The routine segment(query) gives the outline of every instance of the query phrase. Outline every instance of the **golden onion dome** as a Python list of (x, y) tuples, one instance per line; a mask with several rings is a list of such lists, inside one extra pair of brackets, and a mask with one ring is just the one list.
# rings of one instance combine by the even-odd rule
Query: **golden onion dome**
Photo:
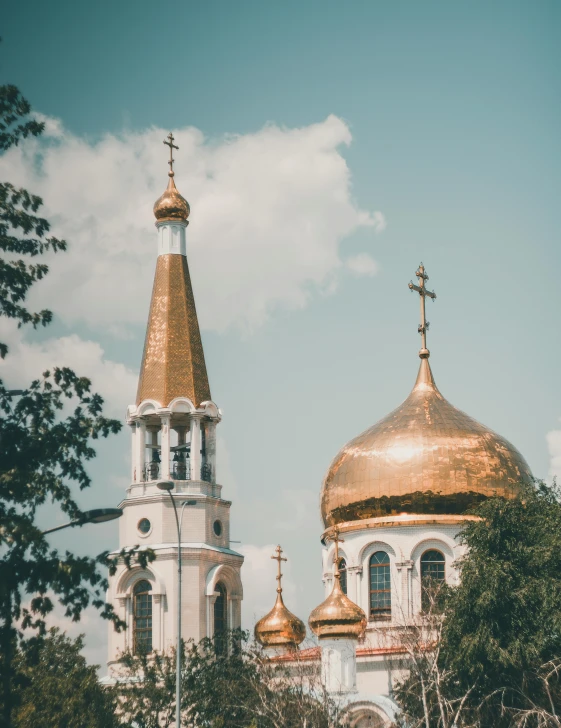
[(507, 497), (515, 495), (517, 484), (532, 482), (530, 467), (518, 450), (505, 439), (454, 407), (443, 397), (436, 386), (428, 360), (428, 350), (422, 349), (419, 373), (411, 394), (398, 408), (344, 446), (332, 463), (323, 484), (321, 496), (322, 517), (326, 527), (345, 522), (402, 514), (443, 514), (460, 515), (486, 498), (497, 495)]
[(282, 598), (282, 590), (278, 590), (276, 602), (272, 610), (257, 623), (254, 630), (255, 637), (258, 642), (265, 647), (276, 647), (295, 648), (303, 641), (306, 635), (306, 629), (304, 623), (287, 609)]
[(156, 202), (153, 209), (156, 220), (160, 222), (171, 221), (186, 221), (190, 213), (190, 207), (188, 203), (177, 190), (174, 180), (174, 171), (169, 172), (169, 180), (167, 189)]
[(278, 544), (271, 559), (276, 560), (278, 565), (277, 579), (278, 585), (276, 602), (272, 610), (257, 623), (254, 630), (255, 639), (264, 647), (273, 647), (289, 649), (295, 649), (304, 639), (306, 635), (306, 629), (304, 623), (288, 610), (282, 598), (282, 580), (281, 563), (288, 560), (282, 556), (283, 550)]
[(365, 612), (347, 597), (342, 590), (340, 582), (340, 572), (336, 570), (334, 576), (334, 583), (332, 591), (325, 601), (312, 611), (309, 618), (309, 626), (318, 638), (335, 638), (358, 639), (363, 635), (367, 622)]

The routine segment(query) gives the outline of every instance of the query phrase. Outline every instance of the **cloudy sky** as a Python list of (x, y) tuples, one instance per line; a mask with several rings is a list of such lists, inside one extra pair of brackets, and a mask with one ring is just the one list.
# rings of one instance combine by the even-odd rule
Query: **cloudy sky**
[[(40, 333), (1, 326), (12, 351), (0, 370), (10, 386), (23, 385), (51, 364), (67, 365), (92, 378), (112, 415), (122, 418), (135, 393), (156, 254), (156, 238), (151, 207), (166, 185), (166, 151), (161, 142), (170, 129), (177, 136), (176, 183), (191, 205), (188, 250), (213, 396), (225, 415), (220, 428), (220, 480), (232, 501), (232, 538), (240, 541), (250, 567), (244, 569), (246, 627), (272, 605), (275, 590), (271, 547), (280, 541), (288, 556), (288, 606), (304, 619), (321, 598), (319, 490), (323, 474), (340, 447), (406, 398), (416, 376), (418, 301), (406, 288), (421, 259), (439, 298), (429, 309), (431, 362), (440, 390), (456, 405), (510, 439), (524, 453), (536, 476), (548, 478), (561, 469), (560, 304), (561, 91), (559, 82), (561, 7), (558, 2), (381, 2), (287, 1), (279, 4), (258, 2), (151, 2), (41, 3), (12, 4), (4, 18), (0, 60), (2, 82), (16, 83), (46, 121), (47, 133), (0, 158), (1, 177), (41, 195), (54, 232), (70, 242), (70, 252), (52, 259), (50, 276), (33, 291), (31, 304), (55, 310), (55, 324)], [(95, 486), (80, 499), (85, 507), (116, 505), (124, 494), (129, 470), (129, 435), (125, 432), (102, 446), (91, 470)], [(118, 545), (114, 524), (53, 536), (53, 544), (91, 552)], [(85, 623), (91, 659), (105, 660), (104, 632), (91, 614)]]

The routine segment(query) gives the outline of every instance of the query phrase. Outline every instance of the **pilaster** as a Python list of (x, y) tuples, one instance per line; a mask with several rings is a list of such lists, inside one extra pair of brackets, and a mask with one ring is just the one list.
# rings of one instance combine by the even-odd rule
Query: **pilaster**
[(190, 455), (191, 465), (191, 479), (196, 481), (201, 479), (201, 414), (195, 413), (191, 415), (190, 427), (191, 441), (191, 451)]
[(160, 477), (164, 480), (169, 480), (170, 476), (170, 432), (171, 416), (168, 412), (161, 414), (161, 432), (160, 436), (161, 440), (161, 464)]

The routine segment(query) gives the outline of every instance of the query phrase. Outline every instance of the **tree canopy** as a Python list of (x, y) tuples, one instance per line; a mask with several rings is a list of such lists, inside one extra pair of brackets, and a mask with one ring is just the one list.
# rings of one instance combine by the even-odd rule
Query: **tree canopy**
[(21, 643), (14, 660), (18, 677), (18, 683), (15, 693), (15, 706), (13, 720), (14, 728), (105, 728), (117, 728), (120, 722), (116, 714), (116, 705), (113, 693), (104, 689), (99, 683), (96, 666), (88, 665), (81, 653), (84, 645), (82, 636), (72, 640), (56, 629), (50, 629), (47, 635)]
[[(481, 504), (475, 512), (481, 519), (467, 524), (461, 536), (468, 550), (459, 563), (460, 579), (458, 586), (448, 589), (439, 618), (438, 661), (437, 668), (441, 678), (438, 690), (433, 679), (422, 671), (427, 669), (427, 661), (419, 661), (420, 670), (413, 669), (410, 678), (399, 687), (398, 698), (407, 713), (427, 728), (447, 725), (441, 709), (444, 703), (457, 707), (463, 700), (460, 726), (560, 726), (559, 719), (555, 717), (561, 710), (561, 683), (558, 676), (561, 665), (561, 508), (559, 488), (539, 482), (534, 486), (521, 486), (519, 495), (515, 499), (491, 498)], [(433, 687), (425, 691), (430, 717), (428, 726), (422, 696), (422, 682)]]
[[(344, 724), (343, 717), (336, 701), (329, 697), (320, 681), (318, 664), (306, 665), (299, 663), (297, 656), (288, 671), (283, 664), (270, 660), (261, 649), (248, 643), (246, 634), (235, 631), (228, 636), (230, 650), (217, 650), (213, 640), (205, 639), (197, 644), (188, 643), (182, 673), (182, 720), (185, 725), (208, 726), (214, 728), (338, 728)], [(119, 679), (114, 688), (118, 697), (122, 719), (143, 728), (171, 728), (175, 723), (175, 651), (167, 653), (153, 653), (149, 655), (124, 654), (121, 661)]]
[[(16, 320), (19, 325), (30, 323), (35, 327), (48, 324), (52, 319), (52, 312), (46, 309), (33, 313), (23, 304), (32, 285), (43, 278), (49, 271), (48, 264), (29, 261), (48, 252), (66, 251), (67, 245), (65, 241), (49, 235), (50, 223), (36, 214), (43, 203), (42, 199), (24, 189), (15, 187), (7, 181), (1, 181), (0, 186), (0, 262), (0, 315)], [(30, 104), (14, 85), (2, 85), (0, 89), (0, 151), (5, 151), (29, 136), (38, 136), (43, 132), (45, 124), (32, 117)], [(5, 358), (8, 348), (5, 343), (0, 342), (0, 357)]]

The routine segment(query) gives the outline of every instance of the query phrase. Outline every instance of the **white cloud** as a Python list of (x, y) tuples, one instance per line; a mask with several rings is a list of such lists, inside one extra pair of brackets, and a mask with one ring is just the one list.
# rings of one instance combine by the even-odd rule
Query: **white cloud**
[[(188, 249), (202, 326), (219, 331), (231, 326), (249, 331), (262, 324), (275, 307), (303, 308), (314, 292), (331, 292), (342, 265), (339, 248), (342, 241), (358, 229), (368, 227), (374, 233), (385, 229), (383, 214), (361, 210), (351, 199), (351, 174), (339, 147), (351, 144), (351, 131), (342, 120), (332, 115), (323, 122), (292, 130), (269, 124), (256, 133), (226, 137), (211, 143), (194, 127), (174, 131), (180, 151), (176, 152), (177, 184), (192, 206), (191, 223), (188, 229)], [(144, 325), (156, 254), (156, 236), (151, 207), (166, 185), (165, 149), (161, 143), (168, 130), (155, 129), (106, 136), (94, 143), (65, 131), (58, 120), (46, 118), (46, 136), (9, 150), (0, 160), (3, 177), (44, 197), (44, 214), (53, 224), (53, 233), (68, 240), (71, 252), (54, 256), (49, 276), (32, 290), (30, 304), (41, 309), (47, 304), (70, 325), (80, 320), (114, 335), (123, 336), (129, 324)], [(347, 263), (355, 272), (372, 275), (374, 263), (370, 256), (358, 256)]]
[(561, 481), (561, 430), (549, 431), (546, 436), (550, 458), (549, 476), (552, 478), (557, 476)]
[(378, 265), (374, 259), (367, 253), (361, 253), (349, 258), (344, 262), (351, 272), (358, 276), (374, 276), (378, 271)]
[(101, 346), (96, 342), (84, 340), (74, 334), (68, 336), (30, 343), (23, 339), (13, 322), (0, 321), (0, 339), (9, 345), (9, 354), (1, 365), (1, 376), (8, 388), (22, 387), (41, 376), (43, 372), (56, 366), (71, 367), (79, 376), (86, 376), (92, 380), (92, 389), (101, 395), (105, 401), (104, 414), (122, 419), (128, 404), (134, 400), (137, 378), (137, 374), (122, 364), (107, 359)]
[[(236, 549), (244, 555), (245, 559), (242, 569), (242, 578), (244, 593), (242, 605), (242, 627), (252, 632), (255, 623), (271, 610), (275, 602), (276, 596), (276, 563), (270, 560), (277, 545), (270, 544), (262, 546), (248, 544)], [(284, 599), (287, 607), (298, 616), (298, 607), (296, 586), (291, 576), (291, 560), (282, 563), (283, 578), (282, 582)]]

